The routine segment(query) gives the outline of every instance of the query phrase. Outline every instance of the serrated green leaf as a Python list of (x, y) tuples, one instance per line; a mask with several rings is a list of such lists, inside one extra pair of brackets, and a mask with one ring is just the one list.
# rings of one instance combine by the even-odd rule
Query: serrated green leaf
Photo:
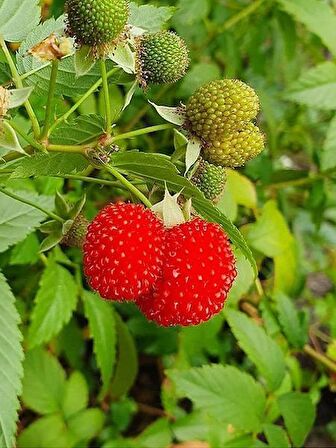
[(148, 31), (153, 32), (159, 31), (172, 16), (176, 8), (163, 6), (164, 7), (157, 7), (153, 5), (138, 5), (132, 2), (130, 4), (130, 12), (129, 23), (133, 26), (139, 27)]
[(322, 41), (330, 50), (336, 56), (336, 15), (334, 9), (327, 3), (317, 0), (277, 0), (284, 10), (293, 16), (297, 21), (301, 22), (312, 32), (319, 36)]
[(290, 90), (286, 96), (289, 99), (302, 104), (320, 109), (332, 110), (336, 109), (336, 66), (333, 62), (327, 61), (320, 64), (308, 70), (305, 70), (302, 76), (292, 85)]
[(31, 315), (31, 322), (28, 339), (31, 347), (34, 347), (50, 341), (50, 339), (59, 333), (64, 325), (68, 323), (76, 306), (78, 292), (78, 288), (72, 276), (67, 269), (50, 260), (43, 274), (40, 282), (40, 286), (35, 299), (35, 305)]
[(84, 409), (88, 406), (89, 394), (88, 386), (84, 376), (80, 372), (76, 371), (71, 374), (71, 375), (67, 381), (65, 387), (64, 391), (64, 395), (62, 405), (63, 413), (66, 419), (76, 414)]
[(103, 390), (106, 391), (109, 385), (112, 375), (114, 367), (116, 355), (116, 319), (114, 310), (111, 304), (104, 301), (91, 292), (85, 291), (83, 295), (85, 314), (89, 322), (90, 331), (94, 346), (94, 351), (96, 355), (98, 365), (101, 373), (103, 384)]
[(41, 11), (38, 0), (0, 0), (0, 34), (3, 38), (5, 40), (9, 42), (19, 42), (23, 40), (31, 30), (37, 26), (40, 20)]
[(263, 428), (264, 430), (265, 435), (270, 448), (290, 448), (290, 444), (288, 438), (288, 437), (284, 429), (280, 426), (279, 426), (272, 424), (265, 424)]
[(104, 124), (104, 119), (98, 115), (83, 115), (60, 125), (59, 125), (50, 138), (50, 142), (55, 144), (74, 145), (85, 144), (99, 137), (103, 134)]
[(229, 324), (234, 335), (237, 339), (238, 343), (252, 361), (257, 367), (260, 373), (266, 380), (270, 389), (275, 390), (280, 386), (285, 374), (285, 363), (284, 356), (280, 348), (266, 332), (253, 321), (244, 314), (233, 310), (227, 310), (226, 313)]
[(11, 178), (23, 178), (47, 176), (52, 176), (72, 174), (78, 173), (85, 170), (89, 166), (89, 162), (80, 154), (65, 154), (55, 153), (53, 154), (37, 154), (29, 158), (25, 158), (21, 160), (11, 175)]
[(293, 301), (288, 298), (285, 294), (277, 293), (275, 297), (277, 304), (277, 309), (281, 325), (286, 336), (291, 345), (296, 348), (303, 348), (303, 347), (307, 341), (308, 334), (307, 329), (302, 321), (299, 316), (299, 312), (294, 305)]
[(1, 399), (0, 412), (0, 446), (6, 448), (12, 448), (15, 442), (17, 411), (19, 407), (19, 403), (18, 396), (21, 392), (21, 383), (23, 372), (22, 364), (23, 356), (23, 350), (21, 344), (22, 336), (19, 328), (20, 318), (15, 306), (15, 299), (4, 277), (0, 271), (0, 395)]
[(315, 420), (315, 408), (309, 395), (297, 392), (293, 392), (283, 395), (278, 398), (278, 402), (281, 413), (284, 418), (285, 424), (294, 447), (302, 447), (306, 438), (308, 435), (312, 427)]
[(297, 244), (293, 237), (291, 238), (291, 242), (282, 253), (274, 257), (274, 292), (282, 292), (288, 294), (295, 292), (297, 286), (300, 280), (300, 274), (299, 257)]
[(265, 395), (261, 386), (249, 375), (232, 366), (212, 365), (208, 365), (201, 368), (194, 368), (184, 371), (168, 371), (168, 375), (177, 387), (178, 392), (192, 400), (196, 408), (204, 411), (218, 418), (228, 424), (232, 424), (235, 429), (240, 429), (244, 431), (258, 432), (261, 427), (262, 418), (265, 407)]
[(164, 188), (166, 184), (168, 189), (177, 193), (183, 190), (183, 195), (192, 199), (193, 206), (198, 213), (206, 219), (210, 221), (219, 223), (227, 233), (232, 241), (242, 252), (249, 261), (255, 273), (258, 271), (252, 254), (243, 237), (239, 231), (226, 216), (209, 201), (204, 196), (189, 180), (179, 174), (175, 166), (168, 159), (161, 155), (157, 154), (151, 154), (134, 151), (128, 151), (130, 152), (116, 153), (111, 156), (111, 162), (113, 166), (130, 173), (153, 180), (158, 183)]
[[(28, 205), (22, 203), (11, 198), (0, 192), (0, 252), (4, 251), (9, 247), (25, 239), (25, 237), (29, 234), (45, 219), (45, 215), (38, 210)], [(52, 197), (41, 196), (32, 192), (22, 191), (24, 192), (19, 192), (20, 196), (39, 204), (47, 209), (51, 210), (53, 201)]]
[(58, 360), (49, 353), (39, 348), (37, 348), (26, 353), (26, 358), (24, 362), (24, 368), (23, 389), (22, 398), (25, 405), (29, 408), (41, 414), (49, 414), (57, 412), (61, 410), (65, 384), (65, 373)]
[(114, 375), (111, 387), (111, 396), (116, 399), (121, 397), (127, 393), (133, 385), (138, 372), (138, 363), (137, 352), (133, 338), (128, 329), (127, 325), (122, 320), (118, 314), (116, 314), (116, 326), (118, 338), (118, 356)]
[(323, 148), (323, 151), (321, 157), (321, 166), (322, 170), (327, 170), (336, 167), (336, 116), (334, 116), (329, 126)]
[(18, 439), (18, 448), (33, 448), (37, 447), (50, 448), (68, 448), (73, 446), (74, 444), (73, 436), (68, 429), (61, 415), (56, 414), (41, 418), (35, 421), (25, 429), (20, 435)]
[(39, 242), (36, 233), (32, 233), (26, 237), (23, 241), (19, 243), (12, 249), (10, 261), (10, 265), (17, 265), (34, 264), (39, 258)]

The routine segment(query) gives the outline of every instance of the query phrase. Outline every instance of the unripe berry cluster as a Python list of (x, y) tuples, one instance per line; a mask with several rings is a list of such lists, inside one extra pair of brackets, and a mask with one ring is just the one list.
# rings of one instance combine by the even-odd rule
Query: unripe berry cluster
[(91, 287), (107, 300), (134, 300), (147, 318), (163, 326), (186, 325), (195, 325), (208, 320), (222, 309), (228, 293), (236, 276), (235, 262), (228, 238), (219, 225), (207, 222), (199, 218), (168, 229), (164, 227), (163, 222), (150, 210), (140, 205), (120, 203), (109, 205), (103, 209), (89, 226), (83, 247), (84, 253), (84, 270)]
[(186, 107), (186, 126), (190, 132), (204, 142), (204, 156), (209, 162), (226, 167), (237, 167), (242, 165), (248, 160), (256, 156), (264, 149), (264, 137), (258, 128), (252, 124), (251, 120), (255, 119), (259, 110), (259, 100), (254, 90), (243, 82), (238, 80), (227, 79), (212, 82), (203, 86), (192, 95)]
[(140, 83), (144, 86), (148, 84), (155, 84), (174, 83), (184, 76), (189, 65), (189, 61), (188, 50), (183, 40), (175, 33), (167, 31), (162, 31), (152, 34), (145, 34), (139, 37), (137, 45), (137, 72)]
[(227, 180), (226, 169), (220, 166), (213, 165), (206, 161), (201, 159), (195, 173), (192, 177), (192, 182), (203, 192), (205, 197), (210, 200), (213, 201), (219, 198), (223, 191)]

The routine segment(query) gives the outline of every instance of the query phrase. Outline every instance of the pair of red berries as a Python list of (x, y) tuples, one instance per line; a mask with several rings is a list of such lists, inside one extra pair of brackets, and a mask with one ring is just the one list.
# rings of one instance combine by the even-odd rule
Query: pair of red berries
[(107, 300), (124, 300), (135, 301), (146, 317), (163, 326), (184, 325), (195, 325), (208, 320), (222, 309), (228, 293), (237, 274), (234, 257), (227, 237), (220, 226), (197, 218), (183, 224), (167, 229), (156, 214), (140, 205), (125, 203), (107, 205), (89, 226), (84, 245), (84, 270), (91, 287)]

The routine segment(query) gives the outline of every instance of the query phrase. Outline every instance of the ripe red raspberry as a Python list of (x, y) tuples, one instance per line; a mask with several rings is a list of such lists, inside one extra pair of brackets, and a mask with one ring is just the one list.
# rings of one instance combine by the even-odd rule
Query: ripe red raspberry
[(104, 298), (110, 300), (134, 300), (141, 296), (149, 293), (162, 272), (163, 258), (163, 249), (165, 234), (163, 223), (151, 210), (136, 204), (119, 203), (108, 205), (101, 211), (89, 226), (83, 248), (84, 252), (84, 271), (90, 285), (95, 290)]
[(219, 225), (207, 222), (198, 218), (167, 230), (164, 252), (164, 263), (162, 276), (156, 284), (152, 293), (137, 301), (139, 308), (147, 318), (163, 326), (183, 325), (184, 326), (195, 325), (208, 320), (222, 309), (228, 293), (237, 274), (235, 267), (235, 260), (227, 237)]

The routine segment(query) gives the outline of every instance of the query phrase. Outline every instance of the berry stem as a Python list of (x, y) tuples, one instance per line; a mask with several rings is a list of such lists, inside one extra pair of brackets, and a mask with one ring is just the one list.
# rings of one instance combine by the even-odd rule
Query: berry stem
[(49, 131), (50, 126), (54, 108), (54, 98), (55, 94), (59, 62), (58, 59), (52, 60), (51, 71), (51, 75), (49, 85), (49, 90), (46, 108), (45, 116), (45, 120), (43, 130), (40, 136), (40, 140), (44, 140), (48, 137)]
[(123, 176), (118, 170), (113, 167), (109, 165), (105, 165), (102, 167), (112, 174), (115, 178), (119, 180), (122, 185), (123, 185), (132, 193), (139, 199), (149, 208), (153, 207), (151, 203), (148, 199), (143, 193)]
[(34, 202), (30, 201), (29, 200), (17, 195), (3, 187), (0, 187), (0, 192), (15, 200), (19, 201), (25, 204), (37, 209), (52, 219), (57, 221), (64, 224), (64, 220), (59, 216), (45, 209), (39, 205)]
[[(94, 85), (90, 87), (87, 91), (69, 110), (64, 114), (56, 120), (50, 128), (49, 133), (50, 134), (62, 123), (68, 119), (70, 115), (72, 115), (84, 101), (100, 87), (103, 81), (101, 77)], [(118, 68), (114, 68), (107, 73), (107, 78), (109, 78), (115, 73), (118, 71)]]
[[(5, 42), (4, 39), (0, 38), (0, 46), (4, 54), (11, 71), (14, 82), (17, 88), (23, 88), (23, 84), (14, 62)], [(24, 104), (26, 110), (31, 122), (35, 138), (37, 138), (40, 134), (40, 128), (39, 123), (32, 107), (29, 101), (30, 100), (26, 100)]]
[(111, 141), (113, 142), (130, 138), (138, 136), (156, 132), (168, 129), (173, 129), (175, 125), (169, 124), (161, 124), (163, 125), (158, 125), (139, 129), (134, 131), (129, 132), (120, 134), (115, 136), (116, 137), (112, 137)]
[(105, 59), (102, 59), (100, 63), (101, 70), (102, 84), (104, 97), (105, 111), (105, 119), (106, 121), (105, 126), (105, 130), (107, 135), (111, 135), (112, 127), (112, 122), (111, 105), (109, 91), (108, 78), (107, 76), (106, 63)]

